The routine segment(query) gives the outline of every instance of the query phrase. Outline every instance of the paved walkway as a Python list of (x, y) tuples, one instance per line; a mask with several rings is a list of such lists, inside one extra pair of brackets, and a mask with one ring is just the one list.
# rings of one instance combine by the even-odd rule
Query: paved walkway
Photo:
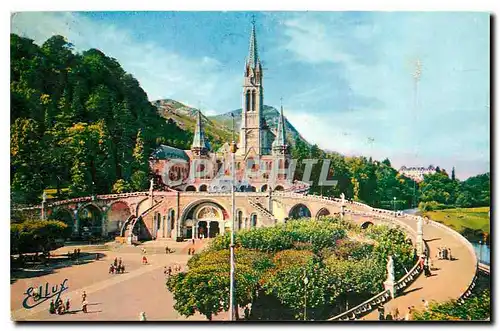
[[(142, 265), (140, 261), (142, 255), (139, 247), (122, 248), (126, 253), (119, 251), (105, 251), (106, 256), (101, 260), (86, 264), (56, 270), (51, 274), (35, 278), (19, 280), (11, 285), (11, 311), (13, 320), (22, 321), (38, 321), (42, 320), (57, 321), (138, 321), (140, 311), (146, 312), (147, 320), (207, 320), (204, 316), (197, 314), (188, 318), (179, 315), (173, 307), (174, 303), (173, 296), (166, 288), (163, 267), (173, 263), (180, 264), (184, 269), (190, 256), (183, 252), (192, 246), (191, 242), (178, 243), (172, 242), (159, 242), (161, 243), (144, 245), (147, 251), (159, 251), (167, 245), (177, 251), (173, 254), (147, 254), (149, 265)], [(38, 286), (48, 281), (51, 285), (60, 283), (68, 277), (69, 290), (63, 293), (61, 297), (64, 301), (69, 297), (73, 313), (61, 315), (52, 315), (48, 313), (49, 300), (32, 309), (28, 310), (21, 307), (25, 289), (30, 286)], [(127, 268), (127, 273), (114, 275), (108, 273), (108, 267), (115, 257), (121, 257)], [(84, 290), (87, 294), (88, 308), (89, 313), (85, 314), (81, 312), (81, 295)], [(201, 250), (209, 241), (196, 242), (196, 250)], [(214, 320), (227, 319), (227, 312), (214, 317)]]
[[(171, 241), (156, 241), (137, 247), (126, 246), (116, 247), (101, 251), (106, 256), (99, 261), (58, 269), (44, 276), (18, 280), (11, 285), (11, 305), (12, 319), (20, 321), (39, 320), (62, 321), (138, 321), (140, 311), (146, 312), (148, 320), (197, 320), (206, 321), (205, 317), (197, 314), (188, 318), (179, 315), (173, 307), (174, 303), (173, 297), (166, 287), (163, 266), (176, 263), (184, 267), (190, 257), (187, 253), (188, 248), (193, 246), (191, 242), (178, 243)], [(419, 276), (405, 291), (402, 295), (385, 304), (386, 313), (398, 308), (400, 316), (404, 316), (409, 305), (419, 309), (423, 308), (422, 299), (441, 301), (458, 298), (464, 293), (473, 277), (475, 271), (473, 258), (465, 245), (447, 230), (431, 225), (424, 225), (424, 238), (429, 246), (434, 268), (432, 277)], [(62, 315), (52, 315), (48, 313), (49, 301), (29, 310), (21, 307), (24, 291), (30, 286), (38, 286), (48, 282), (53, 285), (61, 283), (65, 278), (69, 279), (69, 290), (62, 295), (62, 299), (70, 298), (75, 313)], [(122, 257), (128, 272), (118, 275), (108, 274), (108, 267), (115, 257)], [(454, 261), (436, 259), (437, 247), (444, 246), (451, 248)], [(89, 313), (85, 314), (80, 311), (81, 293), (85, 290), (88, 296)], [(141, 247), (146, 247), (149, 265), (141, 265)], [(209, 241), (196, 240), (195, 249), (199, 253)], [(375, 311), (364, 317), (365, 320), (376, 320), (379, 314)], [(398, 218), (411, 226), (416, 230), (416, 221), (403, 218)], [(228, 320), (228, 314), (224, 311), (213, 320)], [(174, 254), (164, 254), (165, 245), (176, 250)]]
[[(413, 306), (418, 310), (424, 309), (422, 300), (442, 302), (451, 299), (458, 299), (467, 289), (475, 274), (475, 269), (474, 260), (466, 246), (461, 241), (446, 230), (432, 225), (424, 225), (424, 239), (428, 245), (433, 266), (432, 271), (433, 276), (426, 278), (422, 273), (405, 291), (402, 295), (388, 302), (385, 306), (385, 310), (386, 314), (393, 311), (397, 308), (402, 318), (405, 315), (409, 306)], [(454, 260), (437, 260), (436, 255), (440, 246), (450, 247)], [(363, 318), (363, 320), (378, 320), (378, 312), (375, 310)], [(416, 230), (416, 222), (411, 220), (400, 218)]]

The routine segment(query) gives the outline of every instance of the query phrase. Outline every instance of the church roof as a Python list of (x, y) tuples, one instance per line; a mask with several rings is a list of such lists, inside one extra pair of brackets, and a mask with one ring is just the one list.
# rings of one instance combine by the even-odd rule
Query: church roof
[(201, 111), (198, 110), (197, 116), (197, 120), (192, 146), (192, 148), (197, 148), (210, 150), (210, 146), (204, 134), (202, 123), (201, 115)]
[(189, 158), (185, 151), (177, 148), (165, 145), (161, 145), (152, 153), (151, 158), (156, 159), (162, 160), (167, 159), (182, 159), (188, 161), (189, 161)]
[(272, 144), (272, 147), (275, 147), (286, 146), (286, 134), (284, 117), (283, 112), (283, 107), (281, 106), (280, 116), (279, 116), (277, 132), (276, 133), (276, 137)]

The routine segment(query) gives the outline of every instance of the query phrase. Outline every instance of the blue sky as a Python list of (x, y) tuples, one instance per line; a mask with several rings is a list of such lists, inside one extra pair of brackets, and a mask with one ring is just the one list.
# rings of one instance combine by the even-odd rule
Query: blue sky
[[(489, 17), (488, 13), (409, 12), (124, 12), (32, 12), (13, 14), (12, 31), (41, 43), (53, 34), (65, 35), (79, 51), (94, 47), (117, 59), (125, 69), (138, 79), (150, 99), (171, 98), (202, 109), (209, 114), (223, 113), (240, 107), (244, 60), (247, 54), (252, 14), (256, 18), (259, 53), (266, 69), (264, 76), (265, 104), (278, 107), (282, 96), (286, 116), (306, 139), (322, 148), (350, 155), (372, 156), (377, 159), (389, 158), (395, 167), (438, 165), (450, 171), (453, 165), (460, 180), (490, 169), (490, 94)], [(422, 63), (421, 77), (416, 88), (413, 76), (417, 59)]]

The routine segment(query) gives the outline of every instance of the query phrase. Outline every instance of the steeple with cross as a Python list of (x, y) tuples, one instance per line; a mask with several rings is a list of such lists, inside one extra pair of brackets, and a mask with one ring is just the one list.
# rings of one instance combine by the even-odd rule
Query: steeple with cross
[(255, 18), (252, 17), (252, 25), (250, 37), (249, 52), (245, 62), (245, 68), (243, 85), (242, 106), (242, 117), (240, 133), (239, 154), (245, 156), (252, 152), (256, 155), (269, 154), (269, 150), (265, 136), (263, 125), (262, 111), (263, 101), (263, 82), (262, 67), (259, 56), (257, 43)]

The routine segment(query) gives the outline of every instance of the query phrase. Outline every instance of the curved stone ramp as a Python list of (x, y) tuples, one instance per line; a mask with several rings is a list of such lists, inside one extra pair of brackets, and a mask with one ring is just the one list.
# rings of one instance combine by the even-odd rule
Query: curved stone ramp
[[(393, 312), (397, 307), (400, 318), (403, 318), (407, 312), (409, 306), (413, 306), (418, 310), (424, 309), (422, 300), (441, 302), (451, 299), (458, 299), (467, 291), (470, 284), (476, 273), (476, 260), (466, 245), (456, 236), (451, 232), (452, 230), (437, 226), (431, 222), (428, 224), (424, 224), (424, 239), (428, 245), (432, 263), (431, 271), (433, 276), (426, 278), (423, 273), (401, 294), (384, 305), (385, 313)], [(438, 252), (438, 248), (444, 246), (450, 248), (454, 260), (438, 260), (436, 256)], [(363, 320), (378, 320), (378, 313), (376, 310), (361, 318)], [(416, 223), (413, 219), (405, 218), (398, 218), (414, 228), (416, 231)]]

